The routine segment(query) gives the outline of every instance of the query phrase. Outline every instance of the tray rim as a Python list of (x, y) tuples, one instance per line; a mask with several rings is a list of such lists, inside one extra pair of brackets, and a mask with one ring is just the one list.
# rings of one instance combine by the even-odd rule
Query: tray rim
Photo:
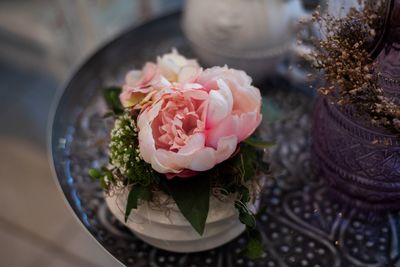
[(95, 242), (98, 246), (122, 266), (125, 266), (125, 264), (104, 247), (101, 243), (88, 229), (83, 222), (72, 204), (67, 197), (66, 193), (61, 185), (58, 173), (56, 169), (55, 151), (54, 142), (56, 141), (54, 135), (54, 126), (59, 110), (59, 106), (64, 96), (75, 77), (93, 61), (97, 56), (97, 55), (102, 53), (110, 47), (117, 43), (124, 37), (131, 34), (134, 34), (134, 32), (151, 24), (156, 24), (163, 20), (167, 20), (174, 17), (180, 17), (181, 13), (180, 11), (171, 11), (152, 18), (146, 19), (136, 24), (129, 26), (113, 37), (105, 41), (88, 54), (82, 57), (82, 58), (72, 69), (65, 80), (61, 84), (57, 90), (56, 94), (53, 98), (49, 113), (47, 118), (46, 133), (46, 148), (47, 160), (51, 170), (52, 179), (67, 208), (77, 222)]

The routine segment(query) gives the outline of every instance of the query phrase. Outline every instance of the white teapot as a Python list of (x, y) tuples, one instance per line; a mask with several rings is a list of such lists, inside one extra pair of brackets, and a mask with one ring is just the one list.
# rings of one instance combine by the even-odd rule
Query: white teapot
[(298, 31), (298, 22), (301, 18), (310, 16), (303, 8), (300, 0), (187, 0), (184, 10), (183, 29), (195, 52), (202, 62), (209, 66), (226, 64), (231, 67), (245, 70), (256, 80), (280, 71), (282, 61), (290, 55), (305, 53), (309, 50), (295, 45), (295, 38)]

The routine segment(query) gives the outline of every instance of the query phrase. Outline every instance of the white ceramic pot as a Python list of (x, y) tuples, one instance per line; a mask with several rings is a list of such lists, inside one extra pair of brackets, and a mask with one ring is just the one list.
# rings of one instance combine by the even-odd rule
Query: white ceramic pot
[(310, 16), (303, 8), (300, 0), (200, 0), (187, 0), (184, 11), (183, 29), (195, 52), (205, 65), (214, 66), (228, 65), (234, 68), (243, 69), (255, 79), (261, 79), (265, 76), (275, 74), (280, 71), (279, 65), (291, 55), (301, 54), (310, 49), (300, 48), (296, 45), (295, 38), (299, 28), (298, 23), (301, 17), (305, 18)]
[[(168, 251), (185, 253), (202, 251), (214, 248), (222, 245), (230, 241), (238, 236), (245, 230), (245, 226), (239, 221), (237, 212), (234, 206), (233, 200), (223, 202), (214, 197), (210, 197), (210, 207), (203, 236), (199, 235), (182, 215), (175, 203), (168, 204), (167, 207), (162, 209), (153, 207), (152, 203), (144, 202), (139, 206), (137, 210), (132, 210), (127, 222), (124, 222), (124, 214), (128, 192), (128, 190), (118, 195), (110, 196), (106, 196), (106, 202), (114, 216), (129, 228), (134, 234), (147, 243), (151, 245)], [(255, 201), (249, 208), (254, 212), (258, 209), (259, 202)], [(164, 201), (168, 199), (165, 195), (160, 194), (161, 199)]]

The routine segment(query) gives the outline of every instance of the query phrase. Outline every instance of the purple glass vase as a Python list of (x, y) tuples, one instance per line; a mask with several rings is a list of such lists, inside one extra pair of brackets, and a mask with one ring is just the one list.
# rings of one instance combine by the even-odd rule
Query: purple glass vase
[[(374, 209), (400, 209), (400, 136), (385, 129), (373, 127), (366, 118), (355, 114), (352, 107), (343, 108), (331, 103), (329, 99), (320, 96), (316, 101), (313, 115), (312, 144), (313, 159), (318, 170), (334, 189), (347, 199), (351, 203)], [(386, 22), (382, 31), (382, 35), (377, 38), (376, 44), (371, 51), (371, 57), (376, 58), (380, 84), (387, 95), (393, 98), (396, 102), (400, 104), (400, 0), (389, 0), (387, 4)]]

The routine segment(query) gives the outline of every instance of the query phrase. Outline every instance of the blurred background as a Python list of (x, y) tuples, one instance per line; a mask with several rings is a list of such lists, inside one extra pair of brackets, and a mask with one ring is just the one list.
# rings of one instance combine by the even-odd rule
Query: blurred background
[(18, 267), (73, 266), (120, 266), (83, 228), (66, 205), (51, 175), (46, 149), (46, 140), (47, 122), (53, 99), (57, 95), (73, 69), (102, 44), (127, 28), (150, 18), (179, 9), (182, 4), (182, 0), (26, 0), (0, 0), (0, 180), (0, 266)]
[[(52, 177), (46, 152), (47, 126), (49, 113), (53, 101), (74, 68), (104, 43), (129, 27), (151, 18), (180, 9), (184, 0), (17, 0), (0, 0), (0, 187), (0, 252), (1, 266), (24, 266), (35, 267), (58, 266), (120, 266), (82, 227), (67, 206)], [(306, 7), (314, 8), (318, 1), (302, 1)]]

